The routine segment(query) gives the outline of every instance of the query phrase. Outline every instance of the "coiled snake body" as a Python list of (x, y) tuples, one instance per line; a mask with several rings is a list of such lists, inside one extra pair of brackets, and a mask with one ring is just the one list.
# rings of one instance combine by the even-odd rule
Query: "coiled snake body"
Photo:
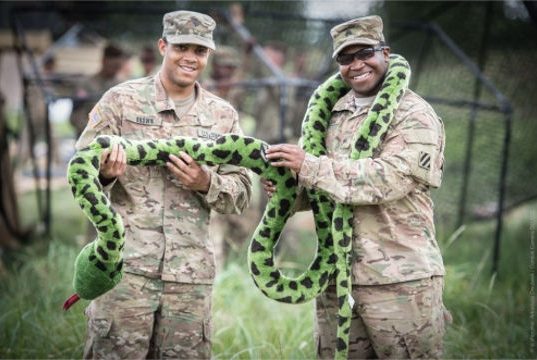
[[(290, 215), (297, 196), (297, 184), (294, 174), (286, 168), (271, 166), (264, 155), (267, 143), (253, 138), (230, 134), (221, 136), (213, 141), (189, 137), (177, 137), (170, 139), (139, 141), (130, 141), (117, 136), (99, 136), (87, 147), (78, 151), (71, 160), (68, 169), (68, 178), (74, 197), (97, 230), (98, 236), (95, 241), (85, 246), (75, 260), (74, 288), (76, 292), (63, 306), (67, 309), (80, 298), (93, 299), (112, 289), (122, 278), (122, 254), (125, 233), (121, 217), (115, 212), (98, 179), (101, 153), (115, 144), (120, 144), (126, 152), (128, 165), (145, 166), (165, 165), (170, 154), (178, 154), (181, 150), (187, 153), (198, 163), (210, 165), (219, 164), (230, 164), (248, 168), (274, 183), (277, 189), (268, 203), (261, 221), (254, 234), (249, 248), (248, 259), (251, 274), (256, 285), (266, 296), (281, 302), (296, 304), (311, 300), (327, 288), (330, 279), (335, 278), (339, 303), (336, 358), (347, 358), (352, 306), (350, 294), (351, 279), (352, 215), (352, 206), (333, 203), (329, 196), (321, 191), (309, 189), (307, 193), (314, 215), (318, 240), (317, 255), (307, 270), (296, 278), (287, 277), (274, 267), (274, 249), (285, 224)], [(410, 78), (410, 68), (405, 59), (398, 55), (391, 55), (389, 67), (382, 86), (366, 118), (355, 135), (351, 159), (371, 157), (382, 141)], [(326, 155), (325, 138), (332, 107), (350, 89), (337, 73), (320, 85), (311, 97), (303, 124), (303, 149), (316, 156)]]

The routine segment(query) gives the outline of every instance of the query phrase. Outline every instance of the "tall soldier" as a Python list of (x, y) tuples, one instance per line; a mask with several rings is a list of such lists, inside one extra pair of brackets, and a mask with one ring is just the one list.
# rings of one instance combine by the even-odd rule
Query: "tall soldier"
[[(113, 290), (92, 302), (87, 309), (88, 323), (88, 334), (85, 352), (85, 358), (144, 358), (148, 357), (195, 358), (210, 358), (211, 312), (211, 294), (215, 270), (213, 250), (208, 234), (209, 216), (211, 208), (223, 213), (240, 213), (248, 204), (251, 193), (251, 182), (246, 170), (227, 165), (208, 167), (199, 165), (185, 153), (171, 157), (167, 167), (127, 167), (124, 151), (117, 145), (104, 155), (99, 180), (111, 193), (112, 204), (125, 220), (126, 236), (124, 254), (125, 274), (121, 283)], [(163, 59), (161, 71), (154, 76), (126, 82), (118, 85), (106, 92), (90, 113), (88, 125), (78, 141), (77, 148), (83, 148), (96, 136), (102, 134), (115, 134), (131, 140), (154, 138), (168, 138), (180, 135), (212, 138), (224, 133), (241, 133), (237, 112), (226, 102), (201, 88), (197, 80), (207, 64), (210, 52), (216, 48), (212, 36), (215, 23), (210, 16), (188, 11), (177, 11), (163, 15), (163, 36), (158, 41), (158, 47)]]
[[(331, 31), (334, 49), (333, 56), (338, 63), (341, 76), (352, 89), (336, 103), (332, 111), (326, 138), (327, 156), (316, 157), (306, 153), (297, 145), (284, 144), (272, 146), (267, 153), (275, 166), (285, 166), (295, 171), (302, 187), (324, 190), (335, 202), (352, 205), (354, 209), (353, 224), (353, 239), (354, 259), (352, 267), (353, 283), (352, 294), (355, 301), (349, 343), (349, 358), (438, 358), (442, 356), (444, 327), (444, 316), (449, 316), (442, 303), (444, 268), (442, 258), (436, 239), (430, 190), (440, 186), (443, 166), (444, 136), (443, 124), (430, 105), (410, 89), (405, 92), (382, 144), (372, 158), (351, 160), (352, 138), (367, 115), (370, 107), (383, 82), (388, 66), (390, 49), (384, 42), (381, 17), (370, 16), (352, 20), (336, 26)], [(317, 348), (319, 357), (328, 358), (333, 355), (336, 343), (338, 301), (334, 285), (330, 285), (325, 293), (318, 298), (316, 305)], [(265, 188), (270, 194), (274, 189), (272, 184), (265, 182)]]

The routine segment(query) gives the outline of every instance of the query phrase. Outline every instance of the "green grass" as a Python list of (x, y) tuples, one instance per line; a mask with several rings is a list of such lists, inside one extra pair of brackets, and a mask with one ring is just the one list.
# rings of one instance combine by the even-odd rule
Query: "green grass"
[[(530, 236), (535, 237), (535, 223), (537, 219), (537, 202), (519, 209), (508, 215), (500, 253), (499, 276), (491, 275), (491, 264), (494, 223), (490, 222), (476, 224), (468, 227), (461, 236), (450, 244), (443, 243), (447, 272), (445, 302), (454, 317), (454, 324), (449, 328), (446, 340), (446, 358), (535, 358), (535, 297), (530, 296), (530, 282), (532, 277), (535, 284), (535, 268), (530, 268), (531, 257), (535, 258), (535, 249), (531, 250)], [(533, 350), (530, 334), (533, 326)], [(533, 231), (529, 223), (533, 223)]]
[[(530, 318), (532, 313), (529, 292), (530, 276), (536, 276), (529, 271), (530, 252), (530, 220), (534, 231), (537, 218), (537, 202), (510, 212), (507, 218), (503, 241), (499, 277), (490, 276), (490, 268), (494, 223), (486, 222), (470, 225), (457, 237), (446, 236), (441, 239), (447, 270), (445, 304), (453, 314), (454, 322), (449, 328), (445, 340), (447, 358), (534, 358), (535, 354), (530, 347)], [(49, 241), (38, 239), (21, 251), (3, 256), (11, 272), (0, 281), (0, 358), (81, 358), (85, 334), (85, 323), (83, 310), (87, 302), (80, 303), (65, 314), (60, 305), (71, 292), (72, 263), (79, 249), (74, 240), (83, 227), (79, 211), (74, 211), (66, 190), (55, 194), (54, 216), (56, 220), (53, 239)], [(313, 340), (313, 304), (295, 305), (280, 304), (262, 296), (254, 286), (246, 270), (244, 254), (233, 257), (216, 279), (213, 306), (213, 356), (217, 359), (310, 358), (315, 356)], [(312, 252), (312, 236), (305, 232), (297, 236), (308, 244), (298, 245), (296, 240), (282, 245), (280, 262), (298, 269), (303, 268), (312, 258), (298, 255)]]

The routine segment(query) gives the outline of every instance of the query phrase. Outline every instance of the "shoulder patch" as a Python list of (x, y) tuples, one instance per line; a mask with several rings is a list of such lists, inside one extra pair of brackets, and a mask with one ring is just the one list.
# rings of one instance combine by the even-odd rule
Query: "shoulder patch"
[(421, 151), (419, 154), (418, 159), (418, 166), (426, 170), (430, 170), (431, 166), (431, 154), (428, 152)]

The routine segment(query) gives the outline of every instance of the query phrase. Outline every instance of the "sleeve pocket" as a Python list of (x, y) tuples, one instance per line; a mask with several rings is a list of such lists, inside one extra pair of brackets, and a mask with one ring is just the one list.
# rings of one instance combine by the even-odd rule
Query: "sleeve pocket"
[(429, 129), (414, 129), (403, 135), (406, 145), (405, 153), (409, 161), (412, 176), (417, 180), (429, 186), (436, 187), (440, 187), (442, 176), (442, 164), (443, 160), (441, 156), (437, 137), (435, 132)]

